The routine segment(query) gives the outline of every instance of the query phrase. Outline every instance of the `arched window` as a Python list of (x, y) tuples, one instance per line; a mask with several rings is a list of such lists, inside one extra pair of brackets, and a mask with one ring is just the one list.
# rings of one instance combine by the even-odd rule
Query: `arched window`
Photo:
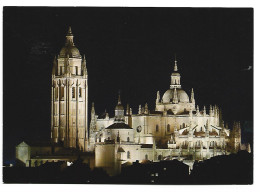
[(127, 138), (127, 142), (130, 142), (130, 138), (128, 136)]
[(81, 99), (82, 95), (82, 89), (83, 88), (79, 87), (79, 96)]
[(101, 137), (99, 137), (99, 142), (101, 142)]
[(62, 85), (60, 88), (60, 99), (63, 100), (64, 98), (64, 87)]
[(145, 158), (145, 160), (148, 160), (148, 155), (146, 153)]
[(110, 137), (108, 137), (108, 140), (110, 140)]
[(75, 98), (75, 87), (72, 87), (72, 98)]
[(159, 127), (160, 126), (156, 125), (156, 132), (159, 132)]
[(130, 159), (130, 151), (127, 151), (127, 159)]
[(78, 66), (75, 66), (75, 74), (78, 75)]
[(167, 132), (170, 132), (170, 125), (168, 123), (167, 128)]
[(159, 155), (158, 158), (158, 160), (162, 160), (162, 155)]
[(183, 129), (185, 127), (185, 123), (183, 123)]

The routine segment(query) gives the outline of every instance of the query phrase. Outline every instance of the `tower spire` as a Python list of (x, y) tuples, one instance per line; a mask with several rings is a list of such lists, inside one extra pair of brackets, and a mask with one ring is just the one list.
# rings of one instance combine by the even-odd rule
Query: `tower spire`
[(174, 67), (174, 71), (177, 72), (178, 71), (177, 62), (176, 55), (175, 53), (175, 58), (174, 63), (175, 63)]
[(118, 101), (118, 105), (122, 104), (121, 103), (120, 90), (119, 92)]

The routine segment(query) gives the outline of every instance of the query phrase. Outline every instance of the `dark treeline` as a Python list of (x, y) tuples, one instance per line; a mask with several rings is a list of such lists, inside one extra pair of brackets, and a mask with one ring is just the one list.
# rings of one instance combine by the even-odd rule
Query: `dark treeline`
[(4, 183), (69, 183), (73, 184), (77, 183), (82, 184), (149, 184), (253, 184), (253, 154), (245, 151), (241, 151), (236, 154), (217, 156), (205, 161), (195, 162), (190, 174), (189, 173), (189, 166), (177, 160), (170, 161), (152, 162), (141, 163), (137, 162), (130, 166), (122, 166), (121, 174), (117, 176), (111, 177), (102, 169), (95, 168), (92, 171), (87, 164), (82, 163), (81, 158), (74, 162), (71, 166), (67, 167), (66, 162), (50, 162), (34, 168), (28, 168), (15, 166), (13, 167), (4, 167), (3, 172), (3, 179)]

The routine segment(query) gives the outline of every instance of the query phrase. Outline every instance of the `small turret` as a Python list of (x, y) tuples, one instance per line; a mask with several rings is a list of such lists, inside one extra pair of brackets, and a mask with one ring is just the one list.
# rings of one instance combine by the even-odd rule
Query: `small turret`
[(206, 107), (204, 105), (203, 114), (205, 118), (206, 115)]
[(160, 102), (160, 95), (159, 91), (157, 91), (157, 95), (156, 104)]
[(191, 98), (190, 102), (193, 103), (195, 103), (194, 94), (193, 87), (191, 93)]
[(142, 106), (140, 104), (139, 107), (138, 114), (141, 114), (142, 112)]
[(149, 113), (148, 108), (148, 104), (146, 103), (145, 105), (144, 114), (148, 114)]
[(199, 116), (200, 115), (199, 106), (197, 105), (196, 111), (196, 115)]
[(212, 105), (210, 105), (209, 113), (209, 117), (210, 115), (212, 118), (213, 114), (212, 109)]
[(129, 103), (128, 105), (127, 103), (126, 114), (127, 115), (131, 114), (130, 113)]
[(82, 62), (82, 74), (84, 78), (85, 76), (86, 78), (87, 74), (86, 61), (85, 54), (84, 54)]
[(91, 119), (95, 119), (95, 113), (94, 102), (92, 102), (91, 115)]
[(144, 107), (142, 107), (141, 112), (141, 114), (144, 114)]

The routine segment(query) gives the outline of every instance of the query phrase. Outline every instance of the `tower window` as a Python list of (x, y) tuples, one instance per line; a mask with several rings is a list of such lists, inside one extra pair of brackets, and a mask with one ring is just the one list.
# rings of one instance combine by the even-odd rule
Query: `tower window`
[(145, 158), (145, 160), (148, 160), (148, 155), (146, 153)]
[(130, 159), (130, 151), (128, 151), (127, 154), (127, 159)]
[(72, 90), (72, 98), (75, 98), (75, 87), (73, 87)]
[(159, 127), (160, 126), (156, 125), (156, 132), (159, 132)]
[(81, 99), (82, 95), (82, 89), (83, 88), (79, 87), (79, 96)]
[(127, 142), (130, 142), (130, 138), (128, 136), (127, 138)]
[(167, 132), (170, 132), (170, 125), (168, 123), (167, 128)]
[(64, 87), (60, 87), (60, 99), (64, 99)]
[(76, 65), (75, 70), (75, 74), (78, 75), (78, 67)]
[(60, 75), (64, 74), (63, 73), (62, 68), (64, 67), (60, 66)]

